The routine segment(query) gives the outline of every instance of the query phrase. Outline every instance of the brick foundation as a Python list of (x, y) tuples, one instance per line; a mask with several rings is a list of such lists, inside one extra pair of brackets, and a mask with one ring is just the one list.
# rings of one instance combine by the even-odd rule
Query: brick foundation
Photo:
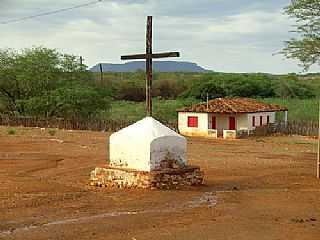
[(132, 188), (155, 189), (176, 189), (180, 188), (184, 186), (189, 186), (202, 185), (204, 181), (204, 175), (200, 168), (196, 166), (187, 166), (183, 168), (176, 168), (178, 169), (171, 168), (158, 170), (149, 172), (145, 172), (127, 169), (119, 168), (115, 168), (108, 166), (100, 168), (98, 167), (91, 172), (90, 181), (91, 186), (109, 187), (126, 188)]

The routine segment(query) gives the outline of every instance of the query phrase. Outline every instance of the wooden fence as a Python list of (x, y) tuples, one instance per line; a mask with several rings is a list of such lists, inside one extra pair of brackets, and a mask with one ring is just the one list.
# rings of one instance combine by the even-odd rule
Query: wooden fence
[[(115, 132), (134, 123), (133, 121), (119, 120), (111, 120), (89, 119), (85, 120), (73, 119), (51, 118), (49, 119), (33, 117), (0, 116), (0, 125), (5, 126), (9, 126), (16, 127), (20, 126), (25, 127), (53, 128), (61, 129), (74, 130), (106, 131)], [(318, 136), (318, 122), (290, 121), (287, 123), (283, 122), (279, 122), (259, 127), (257, 127), (252, 133), (253, 135), (258, 136), (265, 136), (277, 134), (289, 135)], [(178, 127), (176, 122), (172, 122), (160, 121), (167, 126), (176, 131), (177, 131)]]
[(284, 122), (279, 122), (272, 124), (267, 125), (265, 126), (257, 127), (253, 133), (254, 135), (259, 136), (264, 136), (277, 134), (290, 135), (314, 136), (318, 136), (318, 122), (306, 121), (290, 121), (286, 123)]
[[(5, 116), (0, 116), (0, 125), (5, 126), (9, 126), (16, 127), (20, 126), (25, 127), (53, 128), (72, 130), (79, 130), (102, 131), (108, 131), (112, 132), (117, 131), (134, 123), (131, 121), (127, 121), (111, 120), (89, 119), (86, 120), (72, 119), (52, 118), (48, 119), (33, 117), (27, 117)], [(165, 125), (169, 126), (172, 130), (177, 130), (177, 124), (168, 122), (162, 121)]]

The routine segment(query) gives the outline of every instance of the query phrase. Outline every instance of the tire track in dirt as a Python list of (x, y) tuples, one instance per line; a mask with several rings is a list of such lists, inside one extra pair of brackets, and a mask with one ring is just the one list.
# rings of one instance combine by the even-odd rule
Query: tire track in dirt
[(43, 224), (35, 225), (31, 225), (0, 232), (0, 237), (12, 237), (18, 233), (25, 232), (42, 228), (45, 228), (53, 226), (69, 224), (85, 223), (100, 219), (116, 217), (125, 216), (129, 216), (145, 214), (160, 213), (168, 213), (182, 211), (186, 209), (192, 209), (202, 207), (208, 207), (210, 208), (216, 206), (218, 202), (217, 198), (214, 192), (206, 192), (201, 195), (187, 202), (181, 206), (174, 206), (166, 207), (166, 209), (158, 209), (160, 208), (137, 211), (118, 211), (110, 212), (94, 215), (75, 218), (66, 219), (53, 221)]

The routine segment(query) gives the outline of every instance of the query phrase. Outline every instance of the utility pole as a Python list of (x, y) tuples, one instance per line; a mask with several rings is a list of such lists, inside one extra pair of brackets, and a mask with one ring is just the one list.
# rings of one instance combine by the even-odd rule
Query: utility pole
[(83, 62), (84, 60), (82, 56), (80, 56), (80, 71), (84, 70), (83, 69)]
[(103, 78), (103, 70), (101, 62), (99, 65), (100, 69), (100, 83), (102, 86)]

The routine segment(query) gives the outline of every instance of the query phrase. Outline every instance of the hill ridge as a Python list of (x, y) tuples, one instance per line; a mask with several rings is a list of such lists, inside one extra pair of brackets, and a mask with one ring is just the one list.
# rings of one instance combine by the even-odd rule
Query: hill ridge
[[(154, 61), (153, 64), (153, 68), (155, 72), (206, 72), (209, 70), (207, 70), (195, 63), (186, 61)], [(122, 64), (106, 63), (101, 63), (102, 65), (103, 72), (135, 72), (139, 70), (145, 70), (145, 61), (131, 61)], [(89, 70), (95, 72), (100, 72), (99, 62)]]

